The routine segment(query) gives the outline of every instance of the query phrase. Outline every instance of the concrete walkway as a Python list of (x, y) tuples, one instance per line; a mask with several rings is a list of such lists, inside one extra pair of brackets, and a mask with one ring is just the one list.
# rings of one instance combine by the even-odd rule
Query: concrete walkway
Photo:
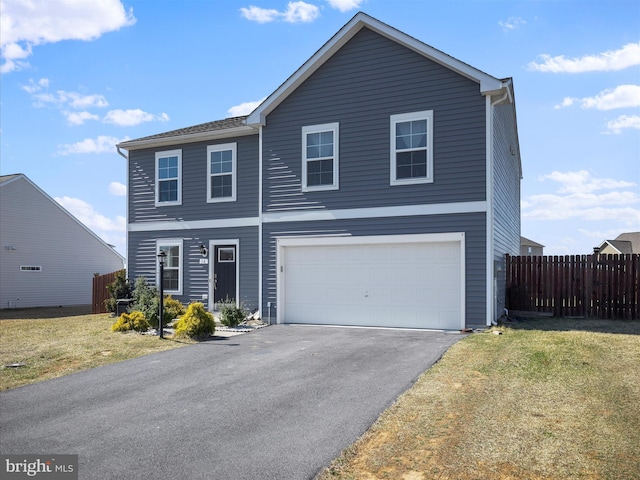
[(0, 393), (0, 450), (5, 454), (79, 454), (79, 479), (93, 480), (140, 479), (300, 480), (312, 478), (363, 433), (375, 419), (462, 335), (422, 331), (335, 328), (279, 325), (232, 337), (221, 337), (195, 345), (151, 355)]

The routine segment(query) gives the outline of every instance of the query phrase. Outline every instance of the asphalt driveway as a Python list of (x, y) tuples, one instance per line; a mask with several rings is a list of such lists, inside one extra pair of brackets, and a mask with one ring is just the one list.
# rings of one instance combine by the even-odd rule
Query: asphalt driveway
[(252, 333), (220, 339), (155, 354), (0, 393), (0, 452), (4, 454), (79, 454), (79, 479), (151, 479), (298, 480), (311, 478), (368, 429), (375, 419), (462, 335), (423, 331), (336, 328), (282, 325), (265, 328)]

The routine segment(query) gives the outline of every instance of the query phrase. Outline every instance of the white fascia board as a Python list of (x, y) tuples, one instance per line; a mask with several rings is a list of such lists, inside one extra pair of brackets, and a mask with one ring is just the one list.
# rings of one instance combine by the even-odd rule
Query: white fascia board
[(366, 14), (359, 12), (260, 105), (247, 117), (247, 124), (260, 125), (266, 125), (266, 116), (272, 111), (291, 93), (355, 35), (364, 27), (368, 28), (476, 82), (480, 84), (480, 92), (484, 95), (494, 95), (506, 88), (504, 82), (442, 52)]
[(258, 133), (257, 129), (251, 126), (240, 126), (231, 128), (185, 135), (179, 135), (152, 139), (127, 141), (118, 144), (115, 146), (128, 151), (146, 148), (153, 148), (162, 147), (185, 143), (193, 143), (202, 141), (215, 140), (243, 136), (254, 135)]

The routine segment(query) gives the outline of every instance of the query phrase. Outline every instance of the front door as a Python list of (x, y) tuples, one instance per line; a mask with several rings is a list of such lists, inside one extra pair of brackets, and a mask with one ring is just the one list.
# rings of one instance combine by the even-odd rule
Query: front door
[(217, 308), (218, 304), (227, 300), (235, 301), (237, 293), (236, 288), (236, 245), (214, 245), (214, 266), (213, 270), (214, 300), (214, 304)]

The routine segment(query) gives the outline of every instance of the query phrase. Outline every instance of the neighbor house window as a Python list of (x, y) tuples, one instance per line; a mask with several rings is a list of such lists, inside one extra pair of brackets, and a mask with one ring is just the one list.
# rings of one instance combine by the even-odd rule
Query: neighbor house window
[(391, 166), (390, 171), (391, 185), (413, 184), (420, 183), (428, 183), (433, 181), (433, 111), (426, 111), (395, 115), (391, 116), (390, 128), (391, 146)]
[(20, 271), (25, 272), (39, 272), (43, 269), (42, 268), (41, 266), (29, 265), (21, 265), (20, 267)]
[[(165, 293), (182, 294), (182, 279), (183, 241), (180, 239), (170, 239), (166, 240), (157, 240), (156, 256), (161, 252), (165, 252), (166, 256), (164, 263), (163, 289)], [(160, 277), (159, 274), (159, 264), (158, 266), (155, 285), (159, 286)]]
[(181, 195), (182, 191), (181, 184), (182, 150), (173, 150), (171, 151), (157, 152), (155, 157), (156, 163), (156, 206), (177, 205), (181, 205)]
[(334, 190), (339, 188), (339, 123), (334, 123), (302, 127), (302, 191), (327, 190)]
[(208, 160), (207, 173), (208, 182), (207, 187), (207, 202), (213, 202), (236, 201), (236, 143), (227, 143), (229, 144), (212, 145), (207, 147), (207, 156)]

